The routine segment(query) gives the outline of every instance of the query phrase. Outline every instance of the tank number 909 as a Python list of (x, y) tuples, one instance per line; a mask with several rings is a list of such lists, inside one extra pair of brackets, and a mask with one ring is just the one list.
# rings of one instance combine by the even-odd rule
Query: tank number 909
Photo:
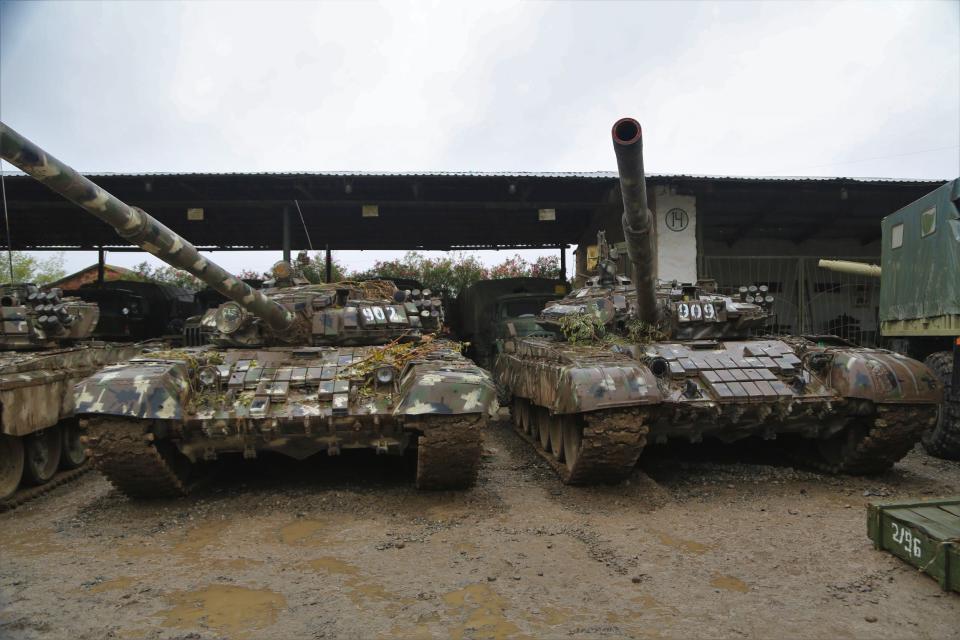
[(704, 319), (708, 321), (713, 321), (716, 316), (715, 307), (710, 303), (705, 303), (701, 306), (700, 304), (696, 303), (689, 304), (680, 302), (677, 306), (677, 312), (678, 316), (681, 321), (696, 320)]
[(892, 539), (896, 544), (900, 545), (905, 552), (912, 557), (920, 559), (922, 553), (921, 541), (919, 537), (914, 536), (908, 528), (900, 526), (895, 522), (891, 522), (891, 526), (893, 531)]

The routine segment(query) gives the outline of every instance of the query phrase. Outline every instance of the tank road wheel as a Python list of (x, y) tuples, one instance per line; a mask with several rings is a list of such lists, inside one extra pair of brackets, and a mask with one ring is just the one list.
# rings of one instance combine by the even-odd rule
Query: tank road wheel
[(582, 422), (574, 415), (566, 415), (561, 416), (562, 424), (562, 434), (564, 455), (564, 459), (568, 470), (574, 469), (577, 463), (582, 445), (583, 427)]
[(550, 437), (550, 450), (557, 461), (564, 461), (563, 428), (563, 417), (560, 415), (548, 416)]
[(13, 494), (16, 490), (23, 474), (24, 462), (24, 449), (22, 439), (13, 435), (0, 434), (0, 500), (4, 500)]
[(24, 440), (24, 479), (28, 484), (39, 485), (45, 484), (52, 478), (58, 469), (62, 450), (62, 438), (61, 431), (56, 425), (28, 435)]
[(922, 434), (922, 443), (928, 453), (937, 457), (954, 460), (960, 460), (960, 402), (950, 401), (953, 361), (953, 354), (949, 352), (937, 352), (927, 357), (923, 362), (933, 370), (943, 384), (944, 390), (944, 400), (941, 404), (936, 424)]
[(440, 415), (424, 417), (423, 434), (418, 437), (417, 456), (416, 485), (418, 489), (439, 490), (464, 489), (474, 485), (478, 474), (482, 449), (482, 429), (485, 418), (479, 414), (461, 414), (459, 415)]
[(829, 439), (817, 441), (811, 449), (813, 454), (805, 461), (813, 466), (827, 472), (860, 475), (879, 473), (888, 469), (905, 456), (916, 444), (924, 430), (935, 422), (937, 415), (937, 407), (932, 405), (889, 405), (880, 407), (875, 418), (856, 418), (841, 432)]
[(551, 453), (550, 442), (550, 421), (549, 414), (545, 408), (535, 405), (533, 409), (538, 430), (539, 440), (543, 451), (547, 453)]
[(69, 470), (77, 468), (86, 462), (87, 458), (85, 448), (80, 439), (81, 435), (78, 422), (75, 420), (70, 420), (60, 425), (62, 436), (62, 447), (60, 461), (60, 469)]

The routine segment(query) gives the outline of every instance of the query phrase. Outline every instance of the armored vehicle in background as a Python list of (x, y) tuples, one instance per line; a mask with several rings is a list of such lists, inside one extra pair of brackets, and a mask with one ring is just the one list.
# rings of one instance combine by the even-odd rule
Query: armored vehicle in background
[(882, 224), (881, 266), (834, 260), (821, 260), (819, 266), (830, 270), (880, 278), (880, 331), (886, 345), (896, 351), (924, 361), (937, 375), (944, 386), (944, 396), (936, 423), (923, 434), (922, 441), (927, 451), (934, 455), (950, 459), (960, 459), (960, 179), (955, 179), (883, 219)]
[[(32, 284), (18, 283), (0, 285), (0, 312), (2, 319), (0, 330), (0, 507), (18, 497), (17, 490), (21, 483), (40, 487), (50, 484), (59, 470), (76, 470), (87, 461), (73, 413), (73, 385), (102, 366), (132, 356), (136, 351), (135, 347), (90, 340), (98, 323), (99, 313), (97, 305), (72, 297), (65, 297), (60, 289), (44, 290)], [(66, 479), (69, 474), (60, 474), (60, 480)]]
[(179, 342), (183, 336), (185, 321), (201, 312), (200, 303), (192, 292), (181, 287), (151, 282), (117, 280), (85, 285), (68, 293), (83, 300), (96, 303), (100, 310), (100, 318), (96, 331), (98, 337), (109, 340), (131, 340), (164, 339), (171, 343)]
[(754, 436), (789, 439), (791, 452), (810, 464), (829, 472), (868, 473), (884, 470), (906, 454), (936, 417), (942, 389), (933, 372), (921, 363), (894, 352), (856, 347), (834, 337), (762, 337), (772, 298), (767, 291), (743, 287), (739, 297), (718, 295), (702, 284), (680, 285), (656, 282), (651, 215), (647, 207), (640, 124), (628, 117), (617, 122), (612, 129), (624, 206), (622, 225), (634, 278), (618, 274), (616, 256), (600, 236), (598, 271), (583, 287), (545, 308), (538, 316), (539, 325), (552, 335), (508, 340), (495, 366), (495, 378), (511, 398), (513, 419), (518, 430), (552, 464), (566, 483), (617, 482), (631, 473), (647, 439), (685, 438), (695, 442), (709, 436), (728, 441)]
[(548, 302), (561, 298), (569, 291), (566, 283), (556, 279), (529, 277), (518, 277), (482, 281), (472, 284), (458, 295), (455, 305), (455, 320), (452, 324), (458, 338), (469, 343), (466, 354), (485, 369), (491, 370), (505, 339), (535, 335), (541, 330), (535, 318)]
[(121, 490), (134, 498), (184, 495), (198, 464), (225, 455), (255, 456), (267, 450), (300, 459), (324, 451), (333, 456), (346, 449), (366, 449), (387, 455), (417, 451), (416, 486), (433, 489), (463, 488), (475, 482), (481, 451), (481, 428), (488, 416), (497, 410), (496, 390), (488, 374), (461, 355), (459, 345), (433, 336), (440, 327), (439, 301), (405, 294), (386, 281), (299, 284), (292, 267), (283, 261), (274, 266), (272, 288), (255, 290), (200, 254), (194, 246), (140, 209), (125, 204), (4, 125), (0, 124), (1, 157), (115, 228), (120, 236), (173, 266), (189, 272), (230, 299), (214, 312), (211, 345), (159, 352), (101, 369), (76, 387), (76, 410), (97, 467)]

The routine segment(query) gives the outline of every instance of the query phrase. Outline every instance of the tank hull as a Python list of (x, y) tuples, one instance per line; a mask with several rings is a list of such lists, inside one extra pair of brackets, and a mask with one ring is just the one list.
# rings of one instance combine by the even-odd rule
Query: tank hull
[[(942, 389), (931, 371), (922, 363), (886, 350), (821, 345), (801, 338), (720, 341), (708, 344), (676, 342), (601, 345), (575, 344), (537, 339), (518, 340), (497, 360), (496, 379), (514, 399), (515, 424), (556, 467), (566, 482), (576, 458), (589, 449), (610, 449), (610, 444), (591, 440), (590, 433), (600, 433), (605, 415), (633, 410), (636, 423), (644, 428), (619, 437), (635, 439), (636, 460), (646, 441), (662, 442), (679, 437), (696, 443), (707, 436), (728, 442), (756, 435), (770, 440), (784, 435), (798, 440), (792, 450), (809, 464), (831, 471), (858, 473), (883, 470), (908, 452), (929, 422), (935, 420)], [(607, 482), (625, 478), (633, 468), (623, 466), (621, 475), (600, 474)], [(576, 446), (571, 448), (562, 439), (572, 436)], [(856, 448), (865, 442), (872, 448), (869, 452)], [(532, 413), (540, 412), (536, 419), (524, 418)], [(590, 474), (581, 470), (580, 477), (590, 479)]]
[[(73, 428), (68, 422), (74, 415), (74, 385), (104, 366), (130, 358), (141, 351), (142, 347), (134, 345), (93, 342), (81, 345), (37, 351), (0, 351), (0, 438), (4, 439), (0, 452), (0, 507), (13, 506), (24, 500), (18, 490), (23, 484), (54, 485), (58, 483), (57, 474), (83, 465), (82, 452), (71, 459), (62, 453)], [(23, 459), (32, 453), (35, 459), (38, 454), (49, 455), (50, 459), (42, 462), (30, 478), (30, 460)], [(47, 436), (62, 441), (52, 446), (34, 440)], [(63, 459), (54, 460), (55, 454), (63, 455)]]
[[(105, 368), (76, 387), (77, 413), (88, 430), (97, 465), (120, 488), (137, 497), (183, 494), (188, 489), (190, 467), (228, 454), (252, 458), (263, 452), (275, 452), (300, 460), (321, 452), (332, 456), (349, 449), (369, 449), (381, 454), (401, 455), (416, 449), (418, 458), (417, 485), (422, 488), (461, 488), (474, 483), (480, 458), (481, 428), (489, 415), (497, 411), (496, 390), (488, 374), (464, 358), (453, 344), (438, 340), (425, 352), (409, 351), (410, 358), (392, 381), (378, 382), (371, 375), (371, 368), (385, 360), (382, 346), (279, 348), (253, 350), (201, 348), (162, 353)], [(135, 460), (139, 457), (171, 469), (150, 474), (163, 487), (140, 481)], [(201, 369), (216, 375), (217, 383), (198, 389)], [(139, 453), (129, 446), (131, 441), (143, 449)], [(442, 449), (443, 454), (431, 455), (434, 446)], [(178, 482), (165, 480), (172, 471)]]

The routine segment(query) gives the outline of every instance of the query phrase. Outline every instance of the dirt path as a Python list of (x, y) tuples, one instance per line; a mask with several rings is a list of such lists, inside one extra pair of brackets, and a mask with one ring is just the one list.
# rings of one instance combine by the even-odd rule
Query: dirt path
[(942, 593), (935, 582), (885, 553), (874, 551), (865, 534), (865, 493), (896, 497), (960, 494), (960, 464), (936, 460), (916, 451), (892, 472), (873, 478), (835, 478), (774, 466), (744, 450), (712, 450), (713, 461), (703, 461), (703, 450), (653, 450), (626, 486), (583, 489), (564, 487), (504, 424), (489, 429), (482, 481), (476, 489), (462, 493), (420, 494), (412, 488), (408, 466), (381, 457), (325, 459), (305, 465), (270, 462), (226, 471), (203, 493), (182, 501), (131, 504), (94, 473), (0, 518), (0, 638), (86, 639), (115, 638), (414, 638), (775, 637), (960, 638), (960, 596)]

